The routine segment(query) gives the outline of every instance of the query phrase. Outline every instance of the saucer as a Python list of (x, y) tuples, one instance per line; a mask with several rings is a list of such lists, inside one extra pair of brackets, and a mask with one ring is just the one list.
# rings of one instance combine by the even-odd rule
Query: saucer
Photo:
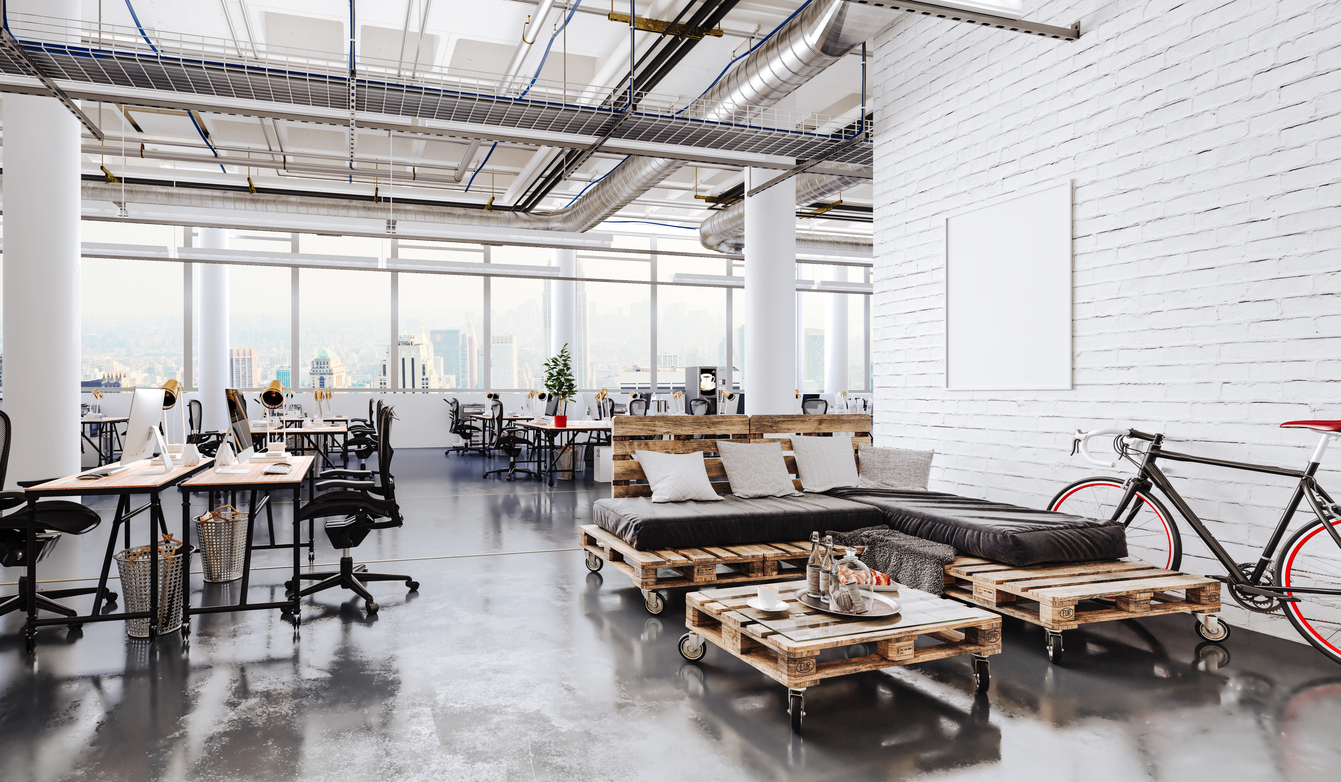
[(766, 613), (780, 613), (788, 610), (788, 606), (786, 602), (781, 600), (775, 607), (766, 607), (760, 602), (758, 597), (747, 599), (747, 606)]

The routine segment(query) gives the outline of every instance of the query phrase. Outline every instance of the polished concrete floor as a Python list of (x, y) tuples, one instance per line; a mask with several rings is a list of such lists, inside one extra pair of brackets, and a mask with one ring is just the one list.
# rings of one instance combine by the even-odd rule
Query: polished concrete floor
[[(809, 690), (803, 739), (791, 735), (781, 687), (716, 649), (694, 665), (677, 655), (684, 601), (677, 595), (661, 618), (648, 616), (637, 591), (616, 571), (589, 575), (575, 546), (575, 530), (609, 486), (582, 481), (555, 486), (479, 478), (486, 459), (425, 450), (397, 453), (396, 470), (407, 526), (374, 534), (356, 552), (374, 570), (412, 574), (423, 586), (408, 596), (400, 584), (375, 585), (382, 611), (370, 618), (347, 592), (310, 597), (298, 638), (275, 611), (197, 617), (188, 643), (175, 634), (153, 645), (127, 638), (123, 623), (89, 624), (77, 638), (61, 627), (42, 630), (36, 655), (25, 655), (19, 616), (0, 617), (0, 781), (97, 780), (899, 780), (1337, 780), (1341, 774), (1341, 670), (1306, 646), (1238, 630), (1220, 651), (1200, 649), (1187, 617), (1158, 617), (1068, 633), (1065, 665), (1048, 663), (1040, 630), (1007, 619), (1003, 654), (993, 657), (991, 694), (974, 698), (967, 662), (957, 659), (833, 680)], [(105, 527), (80, 538), (66, 538), (41, 572), (44, 580), (95, 574), (106, 539)], [(253, 600), (282, 593), (284, 551), (258, 557)], [(236, 586), (210, 587), (193, 599), (217, 602), (236, 599)], [(318, 541), (317, 565), (336, 561), (324, 537)], [(179, 524), (180, 503), (173, 493), (168, 516)]]

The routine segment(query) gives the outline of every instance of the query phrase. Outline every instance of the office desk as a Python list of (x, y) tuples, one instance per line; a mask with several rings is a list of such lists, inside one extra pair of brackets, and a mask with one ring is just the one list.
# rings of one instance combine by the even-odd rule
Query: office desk
[[(309, 480), (309, 498), (313, 493), (315, 455), (290, 457), (290, 471), (282, 475), (268, 475), (263, 472), (274, 462), (248, 462), (240, 467), (248, 468), (246, 473), (220, 473), (213, 470), (203, 472), (181, 484), (182, 502), (182, 533), (184, 538), (189, 535), (192, 521), (190, 498), (193, 493), (205, 493), (210, 497), (216, 492), (249, 491), (246, 545), (241, 582), (239, 602), (233, 605), (192, 608), (190, 602), (189, 568), (183, 572), (183, 635), (189, 635), (189, 619), (190, 615), (252, 610), (280, 609), (282, 613), (291, 615), (297, 637), (300, 617), (298, 590), (292, 590), (292, 600), (280, 602), (248, 603), (248, 592), (252, 553), (256, 549), (293, 548), (293, 583), (297, 583), (301, 568), (299, 551), (303, 548), (298, 512), (304, 480)], [(262, 508), (269, 508), (270, 492), (285, 489), (293, 491), (292, 542), (288, 544), (257, 545), (253, 543), (256, 518)], [(308, 558), (314, 557), (314, 523), (309, 520)], [(265, 495), (257, 502), (258, 493)]]
[[(82, 416), (80, 429), (83, 440), (93, 446), (98, 454), (98, 467), (115, 461), (115, 452), (120, 440), (120, 434), (117, 429), (117, 424), (125, 424), (129, 420), (128, 416), (118, 416), (104, 417)], [(97, 443), (91, 438), (98, 437)], [(97, 427), (97, 433), (92, 432)]]
[[(607, 420), (585, 421), (568, 421), (565, 428), (556, 427), (552, 423), (541, 420), (521, 422), (519, 426), (542, 433), (546, 438), (548, 444), (549, 458), (540, 460), (541, 473), (548, 477), (548, 485), (552, 487), (554, 483), (554, 475), (558, 460), (565, 451), (574, 449), (578, 435), (584, 433), (611, 431), (611, 422)], [(575, 472), (577, 468), (576, 462), (574, 468)]]
[[(27, 578), (30, 585), (27, 604), (26, 644), (30, 652), (34, 649), (37, 627), (64, 624), (77, 626), (85, 622), (139, 619), (150, 619), (150, 640), (157, 636), (158, 589), (150, 590), (150, 611), (101, 614), (119, 528), (125, 524), (124, 547), (130, 548), (130, 520), (148, 509), (150, 516), (148, 543), (151, 547), (159, 541), (157, 531), (168, 532), (160, 500), (160, 492), (190, 478), (210, 466), (212, 459), (195, 466), (177, 466), (167, 473), (152, 473), (162, 467), (147, 460), (132, 463), (126, 470), (107, 477), (81, 481), (76, 474), (25, 489), (27, 508)], [(36, 504), (39, 499), (72, 496), (118, 496), (118, 500), (91, 615), (43, 619), (38, 618), (35, 598), (37, 589)], [(148, 493), (150, 501), (134, 511), (130, 507), (130, 496)], [(158, 556), (151, 556), (151, 583), (158, 584)], [(190, 539), (183, 538), (183, 546)]]
[(328, 456), (328, 439), (337, 435), (341, 438), (340, 445), (343, 453), (348, 437), (348, 427), (345, 423), (324, 424), (320, 426), (306, 425), (292, 427), (267, 423), (259, 425), (252, 423), (251, 430), (254, 435), (263, 435), (280, 434), (286, 437), (294, 437), (300, 441), (299, 449), (303, 452), (310, 451), (320, 456), (327, 469), (335, 467)]

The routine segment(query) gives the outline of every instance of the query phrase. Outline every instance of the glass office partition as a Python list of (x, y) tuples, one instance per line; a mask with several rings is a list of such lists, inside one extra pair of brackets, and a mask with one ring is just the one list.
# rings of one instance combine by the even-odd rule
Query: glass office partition
[(390, 276), (384, 272), (313, 269), (303, 269), (299, 275), (300, 295), (300, 375), (302, 388), (376, 388), (382, 362), (390, 345)]

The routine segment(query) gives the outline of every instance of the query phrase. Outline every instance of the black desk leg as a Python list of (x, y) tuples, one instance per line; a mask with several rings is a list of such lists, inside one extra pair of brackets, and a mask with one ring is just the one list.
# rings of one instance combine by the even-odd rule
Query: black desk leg
[(31, 497), (28, 502), (27, 515), (26, 554), (27, 591), (25, 605), (28, 620), (25, 629), (26, 650), (32, 654), (36, 648), (37, 592), (38, 588), (36, 562), (38, 549), (37, 542), (37, 522), (36, 499)]
[[(315, 560), (315, 518), (308, 518), (308, 525), (309, 536), (308, 547), (308, 559), (310, 563)], [(307, 480), (308, 486), (308, 497), (310, 502), (315, 496), (315, 485), (316, 479), (315, 472), (309, 472)], [(299, 506), (298, 501), (301, 495), (301, 483), (295, 490), (295, 497), (294, 514), (296, 520)]]
[(158, 635), (160, 615), (159, 610), (159, 559), (156, 538), (158, 530), (158, 525), (162, 523), (162, 514), (158, 493), (154, 491), (151, 495), (151, 503), (149, 525), (150, 587), (150, 609), (149, 638), (152, 643)]
[(295, 639), (299, 637), (300, 620), (301, 616), (300, 597), (300, 576), (301, 572), (300, 555), (300, 538), (301, 522), (299, 516), (299, 509), (302, 483), (300, 482), (294, 489), (292, 516), (293, 540), (292, 605), (292, 618)]
[(112, 527), (109, 533), (107, 548), (101, 570), (98, 588), (93, 606), (93, 615), (100, 615), (104, 599), (110, 605), (112, 601), (107, 585), (115, 551), (118, 530), (123, 523), (129, 526), (129, 522), (124, 517), (129, 511), (130, 499), (128, 495), (121, 495), (118, 499), (117, 508), (113, 518)]
[(182, 625), (181, 630), (183, 637), (188, 637), (190, 633), (190, 605), (191, 601), (190, 582), (191, 550), (189, 545), (190, 535), (190, 500), (191, 492), (183, 487), (179, 489), (182, 495), (182, 529), (183, 553), (186, 557), (182, 572)]
[(249, 579), (250, 575), (253, 541), (254, 527), (256, 516), (256, 490), (251, 490), (248, 510), (247, 533), (244, 552), (244, 564), (241, 582), (241, 592), (238, 606), (247, 606)]

